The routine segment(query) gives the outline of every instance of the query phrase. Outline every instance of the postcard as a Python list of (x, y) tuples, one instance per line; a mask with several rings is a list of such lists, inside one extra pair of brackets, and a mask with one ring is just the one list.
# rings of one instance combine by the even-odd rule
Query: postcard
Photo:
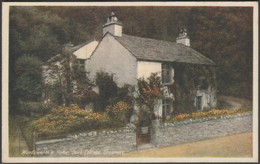
[(258, 20), (258, 2), (2, 2), (2, 8), (2, 117), (2, 159), (3, 163), (52, 162), (182, 162), (258, 162)]

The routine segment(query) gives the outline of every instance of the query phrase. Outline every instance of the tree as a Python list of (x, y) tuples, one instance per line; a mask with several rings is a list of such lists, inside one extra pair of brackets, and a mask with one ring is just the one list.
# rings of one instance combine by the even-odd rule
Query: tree
[(106, 72), (101, 71), (96, 73), (95, 81), (97, 88), (98, 86), (99, 92), (99, 99), (97, 105), (97, 110), (100, 111), (104, 111), (105, 109), (108, 105), (112, 105), (110, 100), (116, 97), (118, 89), (119, 89), (117, 85), (114, 81), (113, 79), (113, 75), (110, 75), (110, 74)]
[(16, 61), (22, 54), (29, 54), (36, 57), (41, 60), (45, 61), (54, 56), (59, 52), (63, 44), (69, 41), (78, 44), (94, 38), (99, 39), (102, 37), (102, 27), (111, 11), (115, 11), (119, 19), (123, 24), (124, 33), (131, 35), (165, 40), (174, 42), (178, 34), (178, 28), (186, 26), (191, 40), (191, 47), (216, 62), (218, 66), (216, 71), (219, 93), (235, 95), (242, 97), (252, 98), (252, 80), (253, 34), (253, 8), (247, 7), (149, 7), (48, 7), (38, 7), (12, 6), (10, 9), (10, 15), (9, 58), (10, 62), (9, 67), (10, 105), (16, 104), (18, 98), (14, 89), (14, 86), (17, 81), (17, 76), (14, 69)]
[(15, 72), (17, 76), (17, 78), (14, 89), (16, 94), (19, 98), (20, 99), (24, 101), (39, 101), (41, 98), (42, 90), (43, 86), (42, 71), (42, 62), (36, 57), (31, 56), (27, 55), (24, 55), (18, 59), (17, 60), (15, 64)]
[(80, 66), (78, 64), (76, 57), (72, 53), (71, 49), (73, 44), (69, 43), (63, 46), (61, 54), (59, 54), (53, 58), (49, 60), (46, 69), (46, 75), (45, 79), (47, 83), (46, 91), (50, 93), (47, 94), (54, 95), (51, 97), (52, 101), (56, 101), (57, 104), (61, 105), (68, 106), (73, 103), (81, 103), (82, 108), (82, 100), (86, 98), (86, 96), (91, 89), (93, 85), (88, 78), (84, 69)]
[(139, 108), (138, 115), (138, 124), (141, 126), (147, 126), (151, 125), (152, 120), (155, 119), (154, 110), (155, 106), (158, 102), (160, 100), (163, 98), (163, 91), (161, 87), (161, 80), (159, 76), (155, 73), (154, 73), (146, 80), (143, 78), (138, 79), (138, 88), (137, 92), (136, 103), (137, 103)]

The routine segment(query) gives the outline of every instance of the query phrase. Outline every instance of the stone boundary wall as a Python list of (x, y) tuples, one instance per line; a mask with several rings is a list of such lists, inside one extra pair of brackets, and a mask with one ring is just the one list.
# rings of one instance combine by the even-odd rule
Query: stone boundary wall
[(253, 122), (252, 117), (252, 113), (239, 114), (232, 116), (227, 116), (219, 118), (209, 118), (194, 120), (189, 120), (173, 123), (165, 123), (159, 127), (159, 131), (157, 135), (158, 140), (157, 141), (157, 146), (164, 146), (189, 142), (218, 137), (234, 134), (236, 134), (248, 132), (252, 132), (252, 124)]
[(64, 156), (80, 157), (84, 156), (85, 157), (110, 156), (124, 153), (136, 150), (136, 137), (135, 132), (134, 125), (129, 124), (123, 129), (115, 130), (93, 131), (84, 133), (80, 133), (76, 135), (68, 135), (67, 137), (59, 139), (44, 140), (36, 142), (36, 156), (40, 157), (43, 156), (59, 157)]
[[(135, 127), (129, 123), (124, 129), (112, 131), (102, 131), (100, 132), (94, 131), (87, 133), (80, 133), (77, 135), (69, 135), (65, 138), (49, 140), (45, 140), (36, 142), (36, 156), (41, 157), (41, 156), (58, 157), (96, 157), (100, 156), (105, 157), (118, 155), (129, 152), (137, 150), (136, 144), (136, 140)], [(190, 120), (173, 123), (169, 123), (161, 124), (157, 133), (157, 145), (158, 147), (189, 142), (216, 137), (247, 132), (252, 132), (252, 111), (251, 113), (239, 114), (240, 115), (222, 117), (220, 118), (210, 118), (206, 119)]]

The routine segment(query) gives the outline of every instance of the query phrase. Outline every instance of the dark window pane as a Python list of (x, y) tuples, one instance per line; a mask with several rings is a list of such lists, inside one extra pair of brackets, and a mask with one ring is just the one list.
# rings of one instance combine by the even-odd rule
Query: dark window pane
[(172, 79), (171, 74), (171, 67), (170, 66), (166, 64), (162, 64), (162, 83), (171, 83), (171, 77)]

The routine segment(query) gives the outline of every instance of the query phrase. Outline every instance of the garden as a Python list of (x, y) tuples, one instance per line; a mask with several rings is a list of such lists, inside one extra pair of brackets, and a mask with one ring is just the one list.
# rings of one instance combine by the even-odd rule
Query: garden
[(240, 114), (252, 111), (251, 109), (238, 109), (234, 110), (224, 109), (212, 109), (212, 110), (205, 112), (201, 112), (189, 113), (179, 114), (175, 116), (173, 116), (165, 122), (170, 123), (181, 121), (188, 120), (193, 120), (207, 118), (217, 118), (221, 117), (234, 115), (239, 114)]
[[(151, 125), (153, 120), (159, 116), (154, 115), (154, 107), (163, 97), (163, 89), (160, 78), (157, 74), (153, 74), (147, 79), (141, 78), (137, 80), (137, 88), (129, 85), (118, 87), (112, 75), (105, 72), (97, 72), (94, 82), (90, 81), (82, 68), (77, 64), (77, 60), (72, 56), (69, 48), (65, 46), (62, 53), (59, 57), (62, 62), (61, 66), (52, 63), (47, 63), (50, 69), (50, 77), (57, 80), (52, 84), (43, 83), (42, 75), (40, 73), (42, 68), (39, 68), (35, 64), (39, 63), (36, 58), (28, 56), (21, 57), (16, 63), (19, 69), (18, 73), (20, 80), (16, 87), (17, 92), (20, 96), (16, 107), (16, 111), (18, 120), (22, 134), (31, 150), (33, 149), (33, 140), (38, 140), (62, 137), (71, 134), (95, 130), (95, 131), (111, 129), (117, 129), (124, 128), (130, 121), (131, 117), (134, 113), (137, 117), (135, 124), (139, 127), (146, 127)], [(218, 117), (242, 113), (249, 110), (213, 110), (202, 112), (196, 112), (192, 103), (192, 92), (197, 84), (204, 82), (206, 88), (210, 85), (214, 86), (215, 79), (214, 70), (201, 69), (196, 67), (193, 68), (177, 65), (176, 78), (174, 84), (168, 86), (169, 91), (176, 97), (173, 103), (174, 109), (168, 122), (180, 121), (190, 119), (198, 119), (208, 117)], [(88, 103), (94, 104), (92, 109), (85, 108)], [(36, 82), (27, 80), (32, 77), (38, 77)], [(92, 92), (94, 87), (98, 87), (99, 93)], [(178, 73), (178, 68), (186, 72), (186, 74)], [(198, 78), (192, 81), (187, 78), (193, 76)], [(134, 106), (138, 108), (138, 112), (134, 110)], [(42, 103), (42, 98), (48, 102)], [(73, 62), (72, 67), (67, 64)], [(38, 68), (31, 71), (34, 66)], [(34, 85), (29, 85), (31, 81)], [(24, 71), (20, 71), (21, 67)], [(24, 80), (26, 84), (22, 83)], [(43, 97), (40, 95), (44, 93)]]

